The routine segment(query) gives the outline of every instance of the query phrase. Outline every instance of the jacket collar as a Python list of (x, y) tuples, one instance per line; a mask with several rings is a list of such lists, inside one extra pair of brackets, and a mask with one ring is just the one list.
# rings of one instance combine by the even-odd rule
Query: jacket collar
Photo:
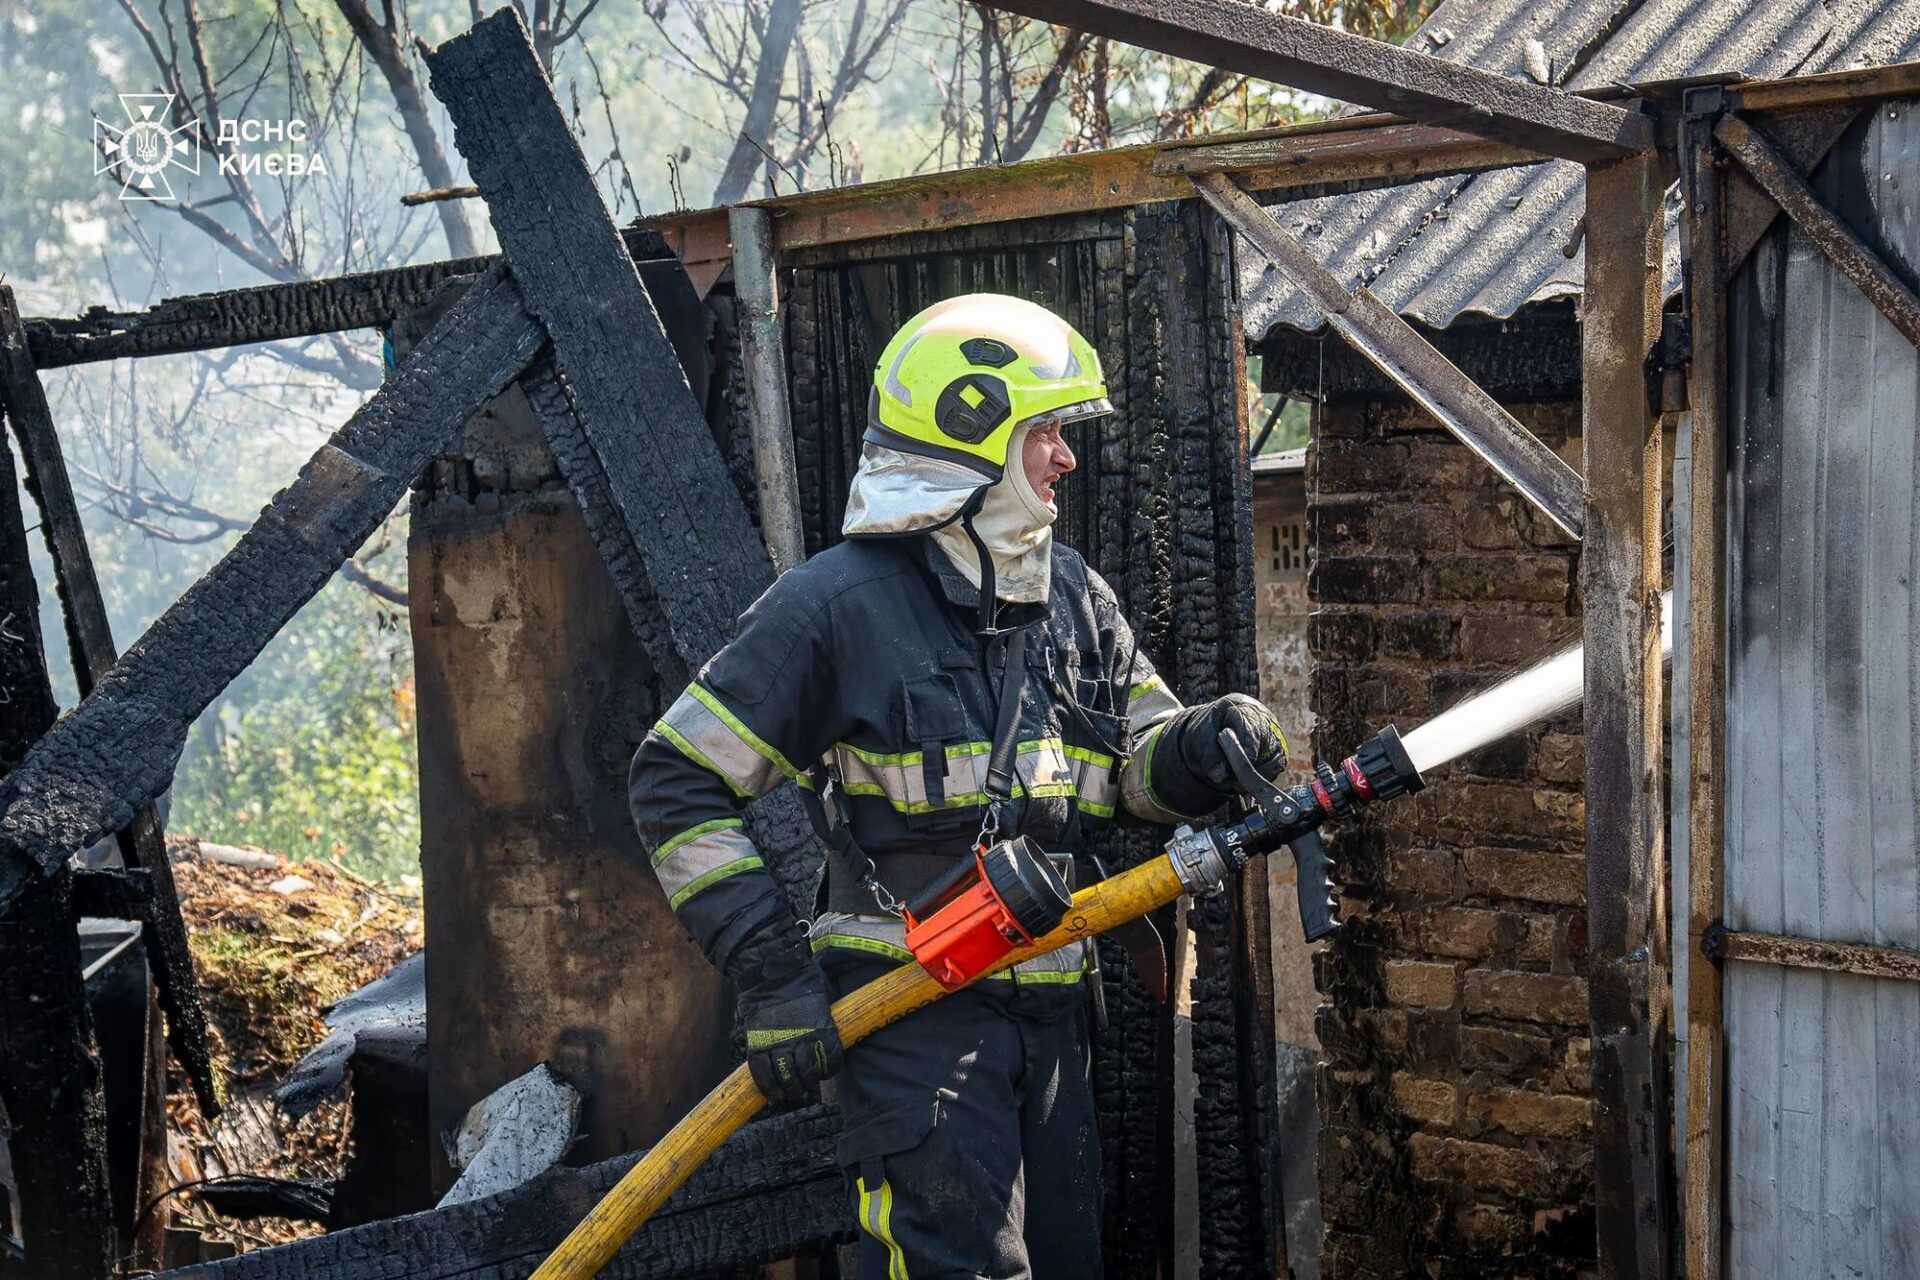
[[(923, 535), (916, 539), (923, 562), (939, 586), (949, 605), (962, 615), (969, 631), (976, 629), (980, 592), (940, 548), (932, 537)], [(1002, 603), (999, 612), (998, 626), (1015, 627), (1042, 620), (1049, 612), (1047, 605), (1035, 603)]]

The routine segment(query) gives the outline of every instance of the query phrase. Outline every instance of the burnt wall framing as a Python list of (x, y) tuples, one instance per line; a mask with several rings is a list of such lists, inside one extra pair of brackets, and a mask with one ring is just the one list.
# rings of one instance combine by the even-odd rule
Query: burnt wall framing
[[(427, 456), (469, 413), (528, 366), (545, 334), (523, 311), (512, 281), (495, 274), (459, 308), (458, 340), (431, 341), (317, 456), (236, 548), (106, 675), (81, 708), (42, 740), (0, 788), (0, 899), (14, 906), (59, 883), (67, 851), (124, 825), (163, 785), (187, 722), (320, 584), (423, 465)], [(269, 320), (222, 310), (218, 295), (173, 330), (110, 319), (94, 326), (27, 325), (32, 340), (69, 344), (44, 350), (49, 365), (103, 357), (116, 341), (124, 354), (195, 350), (389, 320), (403, 306), (380, 299), (326, 315), (301, 309), (334, 281), (290, 288)], [(1131, 509), (1094, 501), (1075, 519), (1115, 538), (1130, 572), (1150, 564), (1147, 583), (1116, 579), (1145, 632), (1166, 643), (1180, 625), (1178, 596), (1195, 582), (1160, 570), (1199, 565), (1201, 538), (1243, 532), (1244, 509), (1237, 497), (1201, 515), (1199, 505), (1168, 505), (1146, 491)], [(1221, 601), (1243, 590), (1238, 569), (1192, 601), (1194, 635), (1208, 642), (1168, 656), (1191, 696), (1209, 692), (1209, 678), (1244, 686), (1251, 677), (1251, 645), (1243, 671), (1227, 672), (1233, 614)], [(1732, 94), (1748, 110), (1790, 109), (1807, 112), (1913, 89), (1912, 67), (1741, 87)], [(1207, 231), (1144, 237), (1136, 225), (1133, 241), (1121, 235), (1124, 281), (1187, 279), (1193, 245), (1207, 242)], [(1123, 471), (1138, 447), (1157, 461), (1196, 462), (1216, 485), (1222, 464), (1204, 458), (1205, 414), (1196, 408), (1118, 450)], [(877, 227), (928, 227), (924, 208), (940, 198), (937, 185), (892, 193), (904, 202), (878, 219), (819, 229), (816, 244), (870, 238)], [(1449, 162), (1447, 139), (1440, 139), (1414, 167), (1374, 164), (1357, 181), (1389, 181), (1499, 162), (1486, 155)], [(1233, 328), (1228, 311), (1186, 310), (1172, 293), (1142, 329), (1173, 322), (1205, 333)], [(1645, 644), (1647, 601), (1614, 579), (1588, 599), (1622, 603), (1633, 642)], [(1607, 733), (1601, 753), (1608, 768), (1649, 746), (1630, 724), (1646, 722), (1649, 697), (1641, 694), (1625, 734)], [(1143, 385), (1141, 398), (1178, 406), (1180, 377), (1214, 377), (1200, 360)], [(1120, 193), (1114, 185), (1103, 198), (1069, 192), (1028, 202), (1023, 214), (1069, 212), (1068, 205), (1096, 206)], [(1606, 351), (1611, 391), (1624, 405), (1628, 342)], [(1649, 991), (1626, 982), (1630, 1011), (1645, 1016)], [(835, 460), (824, 446), (816, 452), (817, 484), (827, 484)], [(1650, 810), (1642, 788), (1625, 801), (1628, 817), (1643, 818)], [(1648, 469), (1644, 459), (1626, 472), (1644, 496)], [(1037, 167), (1027, 170), (1029, 189), (1059, 183)], [(422, 298), (439, 279), (423, 275), (410, 296)], [(1204, 162), (1189, 169), (1147, 170), (1160, 177), (1208, 169)], [(376, 290), (393, 274), (377, 272), (364, 283)], [(1621, 543), (1644, 557), (1646, 537)], [(1225, 467), (1242, 488), (1244, 462)], [(817, 508), (814, 538), (828, 537)], [(1629, 1158), (1625, 1165), (1637, 1179), (1645, 1169)], [(1144, 220), (1162, 215), (1143, 209), (1127, 216)], [(842, 209), (864, 197), (842, 193)], [(1636, 895), (1647, 879), (1628, 879)], [(1142, 300), (1121, 292), (1129, 309)]]

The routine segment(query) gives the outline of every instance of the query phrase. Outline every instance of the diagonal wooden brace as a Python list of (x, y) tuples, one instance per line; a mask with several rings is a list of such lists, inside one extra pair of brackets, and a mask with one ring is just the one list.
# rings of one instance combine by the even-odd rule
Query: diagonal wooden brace
[(1580, 538), (1583, 528), (1584, 488), (1581, 476), (1420, 335), (1408, 323), (1366, 290), (1350, 292), (1241, 187), (1220, 173), (1192, 177), (1201, 194), (1241, 237), (1257, 248), (1326, 315), (1329, 323), (1341, 336), (1572, 538)]
[(1422, 123), (1442, 125), (1581, 163), (1612, 159), (1651, 148), (1655, 137), (1646, 117), (1615, 106), (1269, 11), (1257, 5), (1216, 0), (1000, 0), (995, 7), (1196, 62), (1396, 114)]
[(1851, 227), (1822, 203), (1814, 189), (1765, 133), (1738, 114), (1727, 114), (1714, 129), (1716, 138), (1787, 215), (1864, 294), (1910, 342), (1920, 347), (1920, 299)]

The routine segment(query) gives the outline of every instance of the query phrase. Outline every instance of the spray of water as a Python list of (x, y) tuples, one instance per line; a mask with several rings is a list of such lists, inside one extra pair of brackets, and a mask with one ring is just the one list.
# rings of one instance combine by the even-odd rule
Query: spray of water
[[(1553, 715), (1580, 701), (1583, 695), (1584, 647), (1576, 644), (1448, 710), (1405, 735), (1403, 743), (1416, 769), (1423, 773)], [(1672, 603), (1670, 591), (1661, 597), (1662, 661), (1670, 658), (1672, 643)]]

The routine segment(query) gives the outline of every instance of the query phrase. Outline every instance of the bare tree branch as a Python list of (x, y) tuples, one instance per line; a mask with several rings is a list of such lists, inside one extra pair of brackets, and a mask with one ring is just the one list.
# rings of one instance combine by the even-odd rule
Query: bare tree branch
[(768, 148), (788, 55), (797, 36), (803, 9), (802, 0), (772, 0), (745, 116), (711, 200), (716, 205), (736, 203), (745, 195), (759, 157), (773, 158)]

